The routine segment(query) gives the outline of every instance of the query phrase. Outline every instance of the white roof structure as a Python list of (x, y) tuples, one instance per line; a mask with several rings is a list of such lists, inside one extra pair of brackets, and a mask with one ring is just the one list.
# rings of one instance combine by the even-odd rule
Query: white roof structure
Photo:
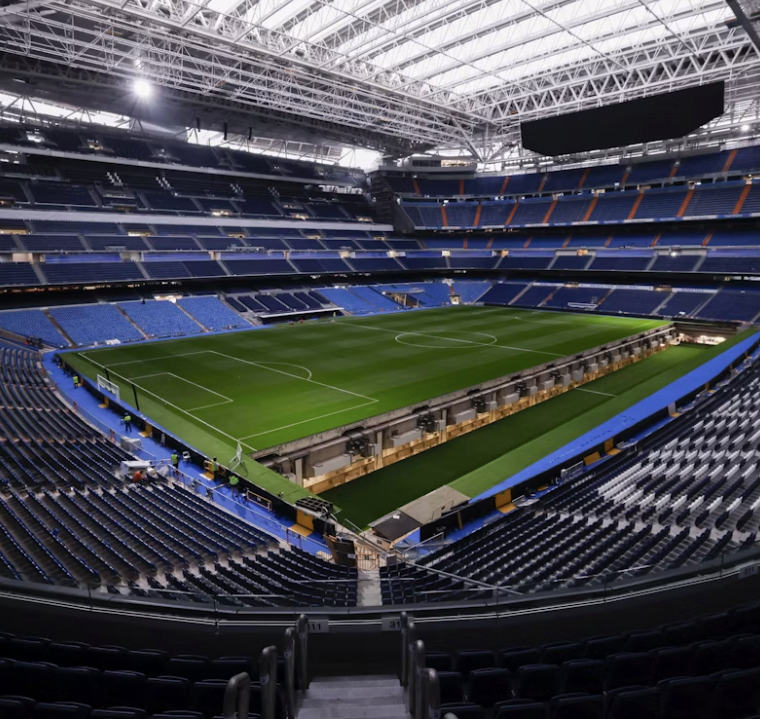
[[(760, 80), (760, 53), (725, 0), (29, 0), (0, 7), (0, 51), (132, 79), (143, 76), (158, 85), (338, 124), (404, 138), (421, 146), (444, 148), (466, 147), (482, 161), (519, 141), (519, 122), (720, 80), (727, 81), (727, 110), (735, 125), (756, 119)], [(746, 0), (745, 13), (752, 19), (757, 0)]]

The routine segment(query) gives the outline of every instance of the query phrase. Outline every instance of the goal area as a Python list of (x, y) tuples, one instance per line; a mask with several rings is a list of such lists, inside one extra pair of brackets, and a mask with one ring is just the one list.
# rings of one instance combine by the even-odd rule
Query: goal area
[(98, 374), (97, 377), (97, 388), (100, 390), (104, 390), (115, 396), (116, 400), (120, 402), (120, 391), (118, 386), (116, 383), (112, 382), (102, 375)]

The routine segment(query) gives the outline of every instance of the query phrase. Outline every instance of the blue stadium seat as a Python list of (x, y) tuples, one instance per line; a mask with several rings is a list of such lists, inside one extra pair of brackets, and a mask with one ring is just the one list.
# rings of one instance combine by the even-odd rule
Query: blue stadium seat
[(607, 657), (607, 664), (605, 684), (607, 690), (628, 686), (648, 685), (651, 677), (652, 667), (648, 655), (644, 653), (618, 653)]
[(652, 680), (656, 682), (685, 675), (687, 671), (689, 656), (691, 651), (689, 647), (673, 647), (665, 646), (657, 649), (653, 649), (650, 653), (650, 657), (652, 665)]
[(598, 659), (579, 659), (563, 662), (561, 669), (561, 688), (564, 693), (582, 692), (594, 694), (603, 692), (605, 679), (605, 661)]
[(208, 671), (207, 678), (228, 680), (232, 677), (242, 672), (251, 673), (251, 660), (247, 657), (228, 656), (215, 659), (211, 661)]
[(712, 688), (712, 681), (706, 677), (682, 677), (664, 680), (658, 683), (659, 705), (659, 716), (671, 719), (709, 719)]
[(187, 297), (177, 300), (179, 304), (204, 327), (210, 330), (218, 330), (230, 328), (243, 328), (250, 327), (249, 323), (239, 315), (227, 307), (215, 296), (207, 296), (203, 297)]
[(100, 672), (93, 667), (56, 667), (53, 672), (52, 679), (54, 696), (60, 701), (77, 701), (89, 704), (97, 704), (100, 699)]
[(510, 699), (512, 692), (511, 674), (507, 669), (499, 668), (484, 668), (480, 669), (474, 669), (469, 672), (467, 683), (467, 699), (473, 703), (489, 708), (498, 702)]
[(32, 719), (30, 714), (27, 711), (27, 707), (22, 701), (15, 699), (3, 697), (0, 697), (0, 715), (5, 719)]
[(530, 700), (513, 700), (501, 703), (496, 708), (495, 719), (547, 719), (548, 715), (548, 705), (544, 703), (534, 702)]
[(612, 690), (607, 693), (607, 719), (641, 719), (641, 717), (658, 717), (658, 691), (653, 687), (629, 686)]
[(41, 703), (35, 705), (32, 715), (34, 719), (89, 719), (91, 708), (87, 705), (60, 702), (52, 703)]
[(112, 671), (107, 671), (102, 672), (101, 681), (104, 703), (109, 706), (127, 706), (131, 704), (143, 704), (146, 678), (145, 674), (137, 671), (128, 671), (124, 670)]
[(166, 673), (166, 668), (168, 660), (168, 655), (165, 651), (153, 649), (145, 649), (143, 650), (131, 650), (127, 652), (126, 662), (128, 667), (133, 671), (141, 673), (147, 676), (157, 676)]
[(51, 309), (50, 313), (72, 340), (79, 345), (84, 345), (102, 342), (108, 340), (117, 339), (123, 342), (143, 339), (143, 335), (123, 316), (115, 306), (106, 304), (83, 306), (55, 307)]
[(464, 704), (442, 705), (441, 710), (441, 716), (445, 717), (446, 714), (450, 713), (457, 717), (457, 719), (485, 719), (486, 713), (483, 707), (473, 704), (462, 703)]
[(168, 676), (147, 678), (145, 693), (147, 710), (152, 713), (159, 713), (175, 709), (188, 708), (190, 699), (191, 682), (184, 678)]
[(559, 696), (552, 699), (550, 703), (550, 715), (551, 719), (604, 719), (606, 707), (604, 696), (600, 695), (580, 696)]
[[(441, 699), (441, 704), (452, 704), (461, 703), (464, 699), (464, 684), (462, 675), (458, 672), (446, 671), (438, 671)], [(431, 668), (435, 668), (427, 664)]]
[(192, 705), (194, 709), (208, 716), (214, 716), (224, 704), (224, 698), (227, 682), (224, 680), (214, 680), (210, 679), (203, 681), (196, 681), (192, 688)]
[(496, 658), (494, 652), (479, 650), (458, 651), (454, 659), (454, 670), (459, 672), (465, 676), (475, 670), (496, 667)]
[(0, 327), (4, 329), (21, 335), (25, 337), (39, 337), (47, 344), (59, 348), (68, 347), (69, 343), (41, 310), (32, 309), (0, 312)]
[(452, 657), (449, 653), (443, 652), (426, 653), (426, 667), (434, 669), (440, 673), (443, 672), (452, 672)]
[(46, 658), (51, 662), (61, 666), (83, 666), (87, 663), (86, 658), (89, 645), (81, 642), (66, 642), (60, 643), (52, 642), (47, 649)]
[(120, 303), (120, 307), (145, 333), (148, 337), (161, 337), (184, 336), (200, 333), (203, 329), (175, 304), (167, 301), (153, 301), (143, 302)]
[(738, 719), (755, 713), (760, 705), (760, 665), (753, 668), (740, 671), (726, 671), (712, 677), (714, 684), (708, 716), (715, 719)]
[(167, 672), (169, 676), (183, 677), (193, 682), (200, 681), (207, 678), (209, 669), (208, 657), (188, 655), (179, 655), (170, 658), (167, 667)]
[(534, 664), (532, 665), (524, 665), (519, 668), (515, 685), (515, 693), (518, 697), (531, 699), (537, 701), (546, 701), (559, 693), (560, 679), (559, 666), (548, 664)]

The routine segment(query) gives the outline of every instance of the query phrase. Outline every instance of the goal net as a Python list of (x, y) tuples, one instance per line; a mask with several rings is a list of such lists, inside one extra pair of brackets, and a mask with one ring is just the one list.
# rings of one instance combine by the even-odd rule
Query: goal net
[(120, 392), (119, 388), (117, 384), (109, 380), (101, 375), (97, 375), (97, 388), (100, 390), (104, 390), (115, 396), (118, 402), (120, 400)]

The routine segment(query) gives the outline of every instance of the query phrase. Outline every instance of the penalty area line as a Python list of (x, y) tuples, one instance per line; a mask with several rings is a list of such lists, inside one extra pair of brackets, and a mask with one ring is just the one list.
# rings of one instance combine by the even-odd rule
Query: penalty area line
[[(201, 385), (169, 371), (152, 374), (139, 376), (133, 379), (141, 379), (169, 375), (180, 381), (190, 384), (208, 393), (213, 394), (225, 401), (216, 404), (234, 403), (234, 400), (222, 394)], [(215, 405), (207, 405), (211, 407)]]
[[(132, 364), (147, 363), (164, 360), (169, 360), (184, 357), (192, 356), (200, 354), (204, 354), (208, 352), (208, 350), (204, 350), (200, 351), (197, 351), (185, 353), (178, 353), (173, 355), (158, 357), (147, 357), (143, 359), (112, 363), (105, 367), (108, 368), (124, 366)], [(98, 353), (106, 351), (109, 349), (125, 349), (122, 347), (115, 347), (111, 348), (108, 348), (96, 350)], [(81, 356), (90, 359), (86, 356), (90, 353), (85, 353)]]
[[(308, 382), (314, 384), (343, 393), (351, 395), (368, 401), (368, 403), (373, 403), (378, 401), (377, 399), (321, 382), (269, 366), (269, 364), (287, 364), (285, 363), (260, 363), (243, 359), (212, 350), (208, 352), (236, 361), (260, 368), (296, 379), (304, 382)], [(302, 369), (309, 369), (298, 365), (290, 365), (297, 366)]]
[(252, 451), (257, 451), (254, 447), (245, 443), (240, 439), (233, 437), (207, 422), (192, 414), (190, 410), (185, 410), (136, 383), (131, 381), (120, 375), (117, 375), (123, 380), (130, 382), (144, 393), (167, 406), (189, 417), (195, 422), (199, 423), (207, 427), (215, 433), (235, 443), (240, 443)]

